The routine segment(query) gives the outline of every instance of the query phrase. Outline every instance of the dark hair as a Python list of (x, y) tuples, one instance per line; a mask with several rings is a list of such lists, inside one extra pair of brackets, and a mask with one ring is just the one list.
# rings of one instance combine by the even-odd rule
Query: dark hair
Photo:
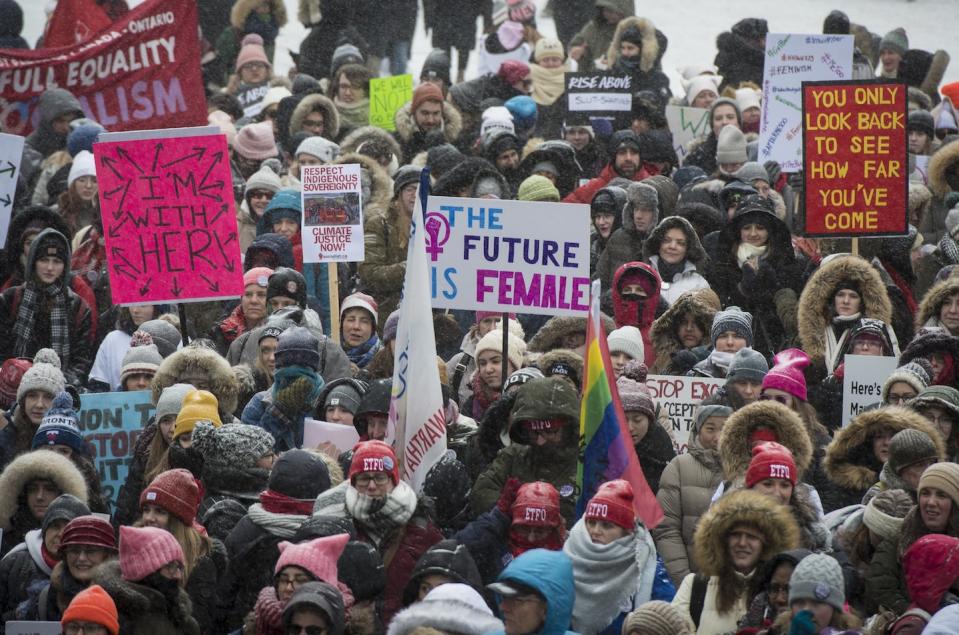
[(243, 108), (236, 96), (225, 93), (217, 93), (207, 98), (208, 108), (211, 110), (220, 110), (226, 113), (235, 121), (241, 119), (244, 115)]
[(334, 98), (338, 96), (339, 82), (340, 77), (345, 75), (354, 87), (361, 88), (368, 94), (369, 92), (369, 83), (372, 76), (369, 70), (363, 65), (350, 63), (343, 66), (336, 72), (330, 85), (330, 97)]

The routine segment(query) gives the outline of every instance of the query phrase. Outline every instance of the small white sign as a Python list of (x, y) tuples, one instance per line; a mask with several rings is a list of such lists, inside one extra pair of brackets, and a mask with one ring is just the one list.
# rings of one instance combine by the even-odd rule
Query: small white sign
[(359, 435), (354, 426), (323, 421), (306, 418), (304, 424), (304, 447), (311, 448), (317, 448), (326, 442), (332, 443), (340, 453), (345, 452), (353, 448), (359, 440)]
[(841, 426), (847, 425), (851, 419), (869, 407), (880, 402), (882, 398), (881, 392), (885, 382), (898, 365), (895, 357), (882, 357), (863, 355), (846, 355), (844, 359), (843, 400)]
[(0, 248), (5, 245), (14, 203), (16, 189), (25, 140), (22, 136), (0, 133)]

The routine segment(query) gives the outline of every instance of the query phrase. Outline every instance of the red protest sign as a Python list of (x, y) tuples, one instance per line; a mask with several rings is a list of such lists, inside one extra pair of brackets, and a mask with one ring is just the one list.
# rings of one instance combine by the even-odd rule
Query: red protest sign
[(206, 124), (206, 104), (201, 74), (197, 18), (197, 3), (193, 0), (148, 0), (119, 20), (81, 44), (36, 50), (0, 49), (0, 130), (22, 135), (29, 134), (40, 121), (36, 106), (41, 93), (52, 88), (64, 88), (77, 97), (86, 115), (113, 131), (195, 126)]
[(237, 297), (243, 294), (242, 269), (226, 139), (222, 134), (204, 136), (139, 139), (97, 143), (94, 147), (113, 304), (173, 303)]
[(830, 82), (802, 82), (804, 169), (805, 236), (851, 236), (904, 235), (908, 229), (908, 175), (906, 119), (907, 107), (907, 87), (905, 83), (882, 80)]

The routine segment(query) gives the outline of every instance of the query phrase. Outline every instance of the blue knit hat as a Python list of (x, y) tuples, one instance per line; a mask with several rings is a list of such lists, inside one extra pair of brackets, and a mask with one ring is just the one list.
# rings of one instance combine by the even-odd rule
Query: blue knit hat
[(73, 397), (65, 391), (61, 391), (55, 397), (51, 407), (44, 416), (38, 429), (33, 438), (32, 449), (36, 449), (42, 446), (64, 445), (69, 447), (75, 452), (86, 455), (87, 451), (83, 437), (78, 424), (78, 416), (73, 407)]
[(88, 119), (84, 119), (85, 123), (78, 125), (71, 130), (67, 137), (67, 148), (70, 155), (74, 157), (84, 150), (93, 153), (92, 147), (100, 134), (106, 131), (104, 127), (97, 123)]
[(273, 223), (282, 218), (289, 218), (299, 223), (302, 217), (301, 194), (299, 191), (291, 189), (283, 189), (276, 193), (268, 205), (263, 216), (269, 223)]

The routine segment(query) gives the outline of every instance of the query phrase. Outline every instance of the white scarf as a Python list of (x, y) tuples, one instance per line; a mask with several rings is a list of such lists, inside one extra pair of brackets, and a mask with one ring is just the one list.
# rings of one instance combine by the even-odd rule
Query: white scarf
[(275, 513), (264, 510), (260, 503), (254, 503), (248, 510), (249, 519), (270, 533), (278, 537), (287, 539), (293, 538), (299, 528), (309, 517), (305, 515)]
[(768, 249), (768, 245), (764, 245), (760, 247), (755, 246), (749, 243), (741, 242), (737, 250), (737, 261), (740, 268), (742, 268), (745, 262), (753, 258), (760, 258), (766, 255)]
[(724, 371), (728, 371), (729, 367), (734, 356), (734, 353), (727, 352), (723, 352), (713, 349), (709, 356), (710, 362), (715, 366), (722, 369)]
[(650, 600), (652, 593), (657, 561), (655, 546), (649, 533), (641, 523), (637, 521), (634, 533), (605, 545), (593, 543), (586, 528), (584, 519), (580, 519), (572, 529), (562, 551), (573, 561), (575, 600), (572, 621), (574, 631), (585, 635), (595, 635), (611, 623), (620, 613), (631, 611)]
[(417, 504), (417, 495), (405, 482), (401, 481), (386, 498), (372, 498), (358, 491), (352, 486), (347, 487), (345, 494), (345, 506), (348, 513), (366, 532), (378, 547), (385, 536), (395, 529), (406, 525), (414, 514)]
[[(849, 331), (848, 328), (844, 330), (838, 341), (837, 339), (832, 324), (826, 326), (825, 345), (825, 359), (827, 371), (833, 371), (836, 367), (836, 357), (839, 353)], [(856, 313), (848, 316), (834, 316), (831, 323), (850, 323), (859, 320), (862, 316), (861, 312)]]

